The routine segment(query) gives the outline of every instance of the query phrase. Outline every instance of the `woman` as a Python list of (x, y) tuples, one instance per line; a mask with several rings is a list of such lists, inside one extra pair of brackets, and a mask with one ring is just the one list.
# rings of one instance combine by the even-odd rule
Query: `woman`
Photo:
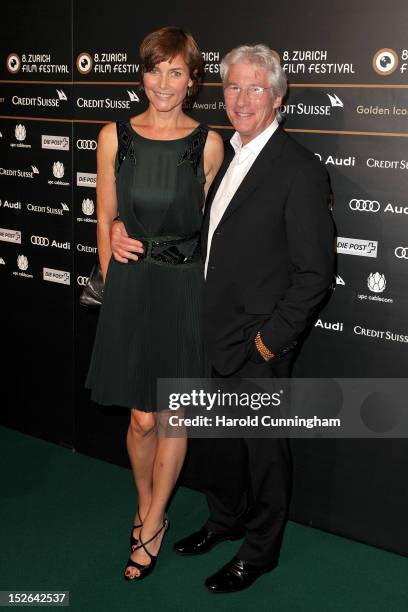
[[(199, 245), (204, 195), (222, 163), (223, 147), (220, 136), (183, 113), (183, 105), (196, 94), (203, 72), (203, 62), (200, 51), (191, 35), (176, 27), (166, 27), (147, 35), (140, 47), (144, 90), (149, 102), (148, 110), (124, 123), (106, 125), (100, 132), (97, 157), (97, 234), (99, 258), (105, 283), (105, 290), (87, 383), (92, 390), (92, 398), (100, 404), (128, 406), (131, 410), (127, 447), (138, 495), (138, 506), (131, 535), (132, 553), (126, 565), (124, 576), (126, 580), (142, 579), (153, 571), (163, 536), (168, 527), (165, 509), (183, 463), (186, 450), (186, 437), (158, 437), (157, 430), (156, 382), (159, 377), (195, 377), (207, 374), (200, 327), (200, 306), (203, 283), (203, 265)], [(124, 222), (128, 235), (143, 241), (144, 251), (137, 260), (124, 264), (111, 258), (109, 233), (112, 222), (117, 215)]]

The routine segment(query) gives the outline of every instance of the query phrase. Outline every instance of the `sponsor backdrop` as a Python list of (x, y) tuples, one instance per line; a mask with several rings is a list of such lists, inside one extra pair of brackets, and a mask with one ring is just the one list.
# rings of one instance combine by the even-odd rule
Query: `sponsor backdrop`
[[(269, 2), (261, 0), (254, 10), (238, 0), (232, 12), (214, 1), (195, 6), (181, 0), (168, 11), (168, 2), (156, 0), (154, 10), (123, 0), (94, 3), (65, 0), (34, 2), (13, 1), (3, 5), (4, 32), (0, 45), (0, 280), (2, 288), (3, 390), (7, 390), (2, 422), (32, 434), (125, 465), (124, 439), (128, 416), (125, 410), (100, 409), (91, 404), (83, 386), (98, 315), (79, 308), (78, 297), (96, 257), (95, 194), (97, 133), (104, 123), (137, 114), (146, 106), (140, 88), (139, 43), (146, 33), (169, 22), (190, 29), (199, 41), (206, 64), (206, 81), (191, 113), (228, 137), (232, 132), (224, 111), (218, 61), (228, 49), (243, 42), (266, 42), (278, 53), (291, 85), (283, 107), (286, 130), (317, 155), (330, 173), (333, 191), (333, 212), (337, 228), (337, 269), (331, 297), (311, 329), (296, 363), (296, 375), (316, 377), (405, 377), (408, 365), (407, 278), (408, 264), (408, 153), (408, 48), (405, 26), (408, 10), (403, 0), (390, 3), (346, 0), (329, 4), (320, 0), (306, 5), (296, 0), (275, 10)], [(408, 549), (405, 522), (407, 500), (398, 476), (408, 468), (405, 440), (294, 440), (295, 479), (292, 518), (406, 554)], [(206, 460), (198, 440), (194, 443), (184, 481), (193, 485), (197, 462)], [(381, 408), (387, 410), (387, 397)]]

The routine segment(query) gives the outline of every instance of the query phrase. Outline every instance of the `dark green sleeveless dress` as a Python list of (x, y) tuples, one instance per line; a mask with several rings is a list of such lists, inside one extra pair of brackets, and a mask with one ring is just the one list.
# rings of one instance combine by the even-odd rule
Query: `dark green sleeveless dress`
[[(104, 294), (86, 386), (92, 390), (91, 398), (99, 404), (123, 406), (150, 412), (162, 408), (156, 405), (156, 392), (157, 378), (201, 377), (209, 375), (209, 366), (204, 352), (201, 327), (201, 305), (204, 282), (202, 256), (192, 263), (175, 264), (159, 261), (146, 257), (138, 262), (120, 263), (111, 258), (106, 279)], [(204, 185), (203, 152), (208, 130), (200, 125), (188, 136), (177, 140), (161, 141), (145, 138), (136, 133), (128, 122), (117, 124), (119, 145), (115, 166), (118, 212), (126, 227), (128, 235), (135, 238), (161, 240), (169, 238), (189, 236), (201, 232)]]

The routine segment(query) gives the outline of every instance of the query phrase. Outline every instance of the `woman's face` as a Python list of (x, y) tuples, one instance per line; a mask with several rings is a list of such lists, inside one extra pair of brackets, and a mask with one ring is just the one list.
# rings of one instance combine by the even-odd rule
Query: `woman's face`
[(145, 92), (150, 103), (160, 112), (167, 112), (172, 110), (182, 104), (187, 92), (187, 88), (193, 84), (189, 74), (189, 69), (182, 56), (178, 55), (169, 61), (167, 60), (156, 64), (150, 72), (144, 72), (143, 81)]

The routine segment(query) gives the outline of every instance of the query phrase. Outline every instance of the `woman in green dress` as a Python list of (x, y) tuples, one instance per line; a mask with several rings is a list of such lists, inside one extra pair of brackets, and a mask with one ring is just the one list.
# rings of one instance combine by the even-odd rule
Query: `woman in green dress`
[[(205, 195), (222, 162), (223, 146), (220, 136), (184, 113), (185, 101), (196, 94), (203, 72), (202, 56), (191, 34), (174, 27), (165, 27), (148, 35), (141, 44), (140, 53), (143, 69), (143, 87), (149, 103), (147, 110), (125, 122), (108, 124), (100, 131), (97, 154), (97, 236), (99, 257), (105, 284), (104, 295), (87, 382), (94, 400), (100, 404), (126, 406), (131, 410), (127, 439), (127, 447), (138, 496), (138, 505), (131, 534), (132, 553), (126, 565), (124, 576), (126, 580), (140, 580), (153, 571), (163, 536), (168, 526), (165, 509), (183, 464), (187, 442), (185, 437), (157, 436), (158, 407), (156, 399), (157, 378), (201, 377), (208, 374), (201, 333), (200, 314), (204, 278), (199, 239)], [(111, 225), (118, 215), (128, 235), (141, 241), (139, 253), (120, 260), (112, 258), (110, 242)]]

